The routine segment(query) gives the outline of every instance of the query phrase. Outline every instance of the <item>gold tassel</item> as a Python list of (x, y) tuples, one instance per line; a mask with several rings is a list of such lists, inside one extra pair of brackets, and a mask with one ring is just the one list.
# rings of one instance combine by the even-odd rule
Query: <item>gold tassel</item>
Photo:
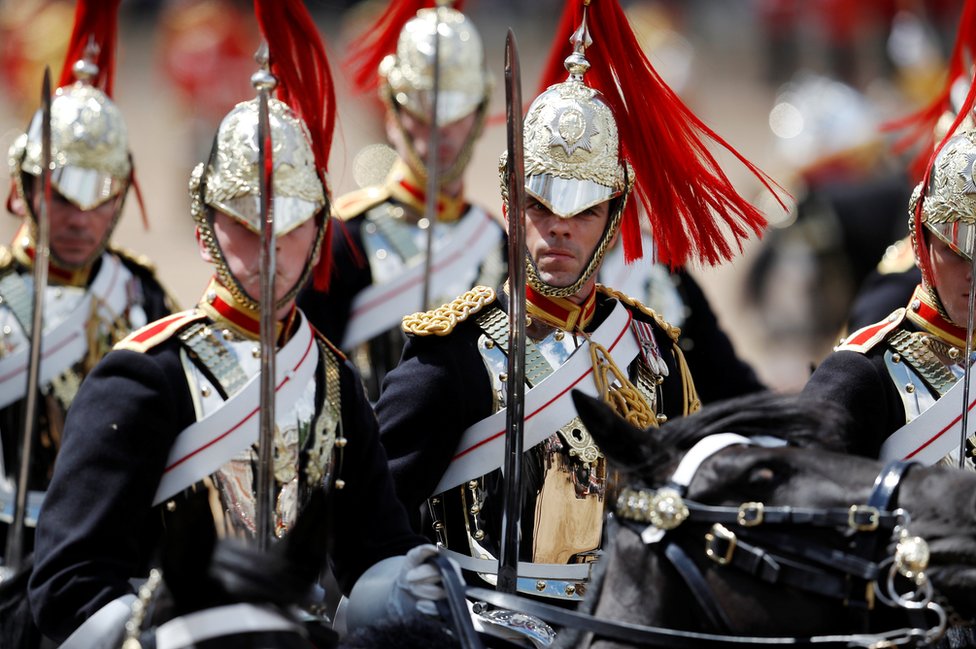
[[(651, 427), (657, 427), (657, 420), (654, 412), (641, 396), (636, 388), (620, 370), (604, 347), (590, 340), (590, 351), (592, 364), (594, 371), (594, 378), (600, 397), (618, 413), (633, 425), (645, 429)], [(611, 374), (620, 383), (619, 387), (611, 389), (612, 383)]]
[(700, 410), (702, 405), (700, 398), (695, 387), (692, 375), (685, 358), (680, 348), (675, 344), (673, 348), (676, 359), (677, 358), (681, 375), (683, 387), (683, 397), (684, 403), (683, 410), (683, 414), (688, 415)]

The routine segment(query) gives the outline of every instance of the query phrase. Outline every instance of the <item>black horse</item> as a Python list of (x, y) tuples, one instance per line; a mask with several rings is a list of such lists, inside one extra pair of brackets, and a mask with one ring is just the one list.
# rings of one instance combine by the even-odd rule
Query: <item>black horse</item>
[[(860, 640), (851, 636), (905, 627), (915, 631), (890, 636), (910, 644), (934, 640), (945, 619), (943, 608), (929, 603), (928, 583), (935, 585), (935, 597), (949, 607), (952, 622), (970, 621), (976, 609), (976, 474), (943, 468), (899, 467), (885, 472), (880, 462), (844, 454), (836, 432), (844, 416), (831, 406), (768, 394), (741, 398), (709, 407), (695, 415), (644, 431), (630, 426), (599, 401), (576, 394), (578, 414), (621, 474), (616, 531), (608, 533), (610, 547), (585, 605), (592, 616), (564, 614), (529, 604), (522, 609), (568, 627), (556, 640), (560, 647), (707, 646), (711, 639), (694, 635), (703, 633), (726, 639), (712, 645), (730, 646), (752, 637), (760, 645), (775, 637), (814, 639), (829, 644), (827, 634), (846, 636), (836, 647)], [(707, 437), (732, 431), (746, 438), (708, 453), (688, 450)], [(699, 453), (698, 466), (681, 468), (688, 485), (675, 472), (682, 459)], [(914, 556), (918, 562), (890, 559), (899, 539), (898, 551)], [(914, 610), (882, 606), (883, 599), (901, 600)], [(928, 567), (918, 553), (927, 547), (915, 535), (927, 541), (931, 556)], [(496, 598), (495, 604), (518, 607), (517, 600)], [(606, 629), (619, 623), (632, 626), (621, 632)], [(883, 637), (876, 635), (859, 638), (866, 645)], [(899, 575), (893, 566), (900, 566), (912, 579)], [(789, 443), (770, 443), (770, 435)]]

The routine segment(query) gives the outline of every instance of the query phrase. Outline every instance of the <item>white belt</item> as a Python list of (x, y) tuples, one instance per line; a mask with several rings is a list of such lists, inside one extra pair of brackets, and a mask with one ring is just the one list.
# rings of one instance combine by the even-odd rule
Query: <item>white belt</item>
[[(241, 450), (256, 442), (258, 437), (260, 402), (260, 372), (257, 372), (240, 390), (229, 398), (215, 411), (188, 427), (179, 434), (170, 450), (166, 466), (153, 501), (154, 506), (214, 472)], [(302, 318), (300, 328), (289, 342), (277, 352), (275, 361), (276, 369), (276, 386), (275, 406), (278, 412), (286, 412), (291, 409), (313, 379), (318, 360), (318, 351), (312, 331), (306, 319)]]
[[(554, 564), (527, 562), (518, 562), (517, 575), (521, 578), (574, 581), (585, 581), (589, 579), (592, 563), (572, 564)], [(498, 559), (481, 559), (462, 554), (451, 550), (441, 549), (447, 556), (458, 563), (462, 569), (483, 574), (497, 574), (498, 566)]]
[[(570, 392), (575, 389), (592, 396), (597, 394), (588, 340), (574, 351), (567, 361), (536, 386), (525, 393), (524, 412), (524, 450), (541, 442), (571, 420), (575, 411)], [(452, 461), (431, 495), (438, 494), (472, 479), (486, 474), (502, 466), (506, 428), (506, 408), (501, 410), (471, 426), (463, 433)], [(639, 344), (630, 329), (632, 315), (619, 301), (612, 312), (591, 336), (592, 340), (607, 349), (617, 366), (625, 369), (639, 353)]]
[[(881, 448), (880, 459), (887, 461), (895, 459), (913, 460), (928, 465), (934, 465), (951, 452), (958, 449), (960, 444), (963, 400), (963, 380), (959, 379), (954, 386), (933, 405), (887, 438)], [(976, 413), (972, 411), (976, 405), (976, 398), (970, 395), (967, 439), (976, 432)]]
[[(72, 311), (57, 325), (43, 332), (39, 373), (39, 385), (44, 386), (82, 358), (88, 350), (86, 330), (90, 317), (92, 300), (96, 300), (100, 307), (107, 308), (116, 315), (123, 312), (127, 301), (125, 282), (120, 281), (123, 267), (120, 261), (112, 255), (103, 255), (100, 270), (86, 293)], [(25, 397), (26, 383), (30, 346), (26, 343), (9, 355), (0, 360), (0, 409)]]
[(277, 612), (251, 604), (242, 603), (213, 608), (188, 614), (162, 624), (156, 631), (156, 649), (179, 649), (190, 646), (195, 646), (209, 639), (245, 633), (266, 632), (292, 632), (305, 635), (304, 629), (300, 625)]
[[(375, 284), (359, 292), (354, 299), (349, 320), (341, 347), (345, 349), (351, 349), (383, 332), (398, 326), (404, 315), (428, 308), (422, 302), (424, 264), (421, 259), (395, 278), (381, 284)], [(449, 288), (461, 271), (479, 264), (497, 245), (501, 237), (501, 230), (490, 215), (481, 209), (474, 208), (459, 224), (443, 247), (433, 250), (430, 268), (430, 295), (441, 295)]]

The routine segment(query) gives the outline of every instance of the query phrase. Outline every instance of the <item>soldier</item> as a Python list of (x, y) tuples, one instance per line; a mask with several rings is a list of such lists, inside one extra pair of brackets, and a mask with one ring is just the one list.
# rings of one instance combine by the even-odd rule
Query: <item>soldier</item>
[[(173, 304), (157, 280), (148, 261), (109, 244), (134, 176), (125, 123), (112, 95), (118, 0), (106, 3), (79, 1), (71, 41), (51, 108), (51, 202), (48, 213), (50, 228), (48, 287), (44, 288), (42, 354), (39, 370), (41, 398), (31, 458), (27, 523), (33, 526), (41, 498), (51, 477), (62, 436), (65, 414), (85, 376), (112, 345), (140, 327), (171, 312)], [(0, 468), (0, 520), (11, 522), (13, 489), (20, 458), (32, 318), (33, 270), (38, 221), (44, 191), (41, 186), (42, 112), (36, 112), (27, 130), (10, 147), (9, 158), (12, 186), (7, 208), (24, 221), (9, 248), (0, 248), (0, 435), (3, 453)]]
[[(723, 218), (741, 238), (762, 227), (764, 218), (736, 193), (717, 164), (689, 152), (703, 151), (702, 132), (729, 147), (697, 119), (649, 67), (617, 2), (602, 0), (589, 6), (590, 22), (581, 3), (569, 3), (558, 37), (556, 59), (570, 73), (531, 102), (524, 124), (527, 310), (524, 483), (518, 588), (522, 592), (576, 603), (584, 596), (591, 566), (600, 549), (609, 474), (604, 457), (573, 412), (569, 388), (584, 388), (612, 402), (619, 413), (644, 427), (695, 411), (701, 404), (679, 344), (679, 332), (656, 313), (626, 295), (596, 283), (596, 274), (613, 239), (622, 235), (625, 258), (641, 257), (639, 215), (629, 196), (634, 192), (651, 219), (661, 261), (679, 267), (692, 256), (712, 262), (731, 254), (729, 242), (722, 239), (716, 222)], [(509, 319), (493, 288), (478, 286), (437, 309), (403, 318), (408, 339), (400, 365), (388, 374), (377, 408), (383, 442), (400, 496), (418, 528), (445, 547), (476, 584), (495, 584), (502, 518), (502, 481)], [(562, 40), (578, 25), (569, 58)], [(501, 164), (503, 195), (507, 203), (507, 177)], [(695, 202), (706, 195), (715, 213)], [(643, 112), (643, 105), (655, 105), (655, 116)]]
[[(802, 392), (814, 398), (829, 399), (845, 405), (852, 417), (847, 437), (851, 452), (874, 457), (906, 457), (943, 427), (934, 422), (928, 428), (931, 436), (892, 435), (933, 407), (956, 384), (964, 372), (974, 227), (976, 220), (976, 198), (972, 162), (976, 155), (976, 132), (967, 131), (951, 137), (935, 157), (925, 180), (917, 185), (908, 204), (912, 242), (921, 278), (906, 306), (893, 311), (887, 318), (852, 333), (819, 365)], [(941, 448), (930, 464), (947, 456), (952, 465), (958, 464), (958, 436), (943, 435), (949, 446), (929, 445), (927, 455)], [(956, 405), (952, 413), (957, 419), (960, 411)]]
[[(398, 155), (383, 184), (367, 187), (338, 198), (333, 213), (342, 220), (347, 236), (335, 236), (333, 253), (343, 271), (331, 279), (329, 292), (305, 291), (298, 301), (315, 326), (348, 351), (364, 379), (370, 399), (376, 401), (384, 375), (398, 362), (405, 339), (399, 327), (401, 316), (440, 302), (481, 283), (496, 287), (506, 275), (501, 222), (464, 197), (463, 176), (483, 127), (492, 87), (479, 33), (467, 16), (439, 1), (437, 7), (412, 12), (412, 6), (430, 3), (395, 1), (377, 23), (375, 44), (362, 50), (362, 86), (377, 82), (386, 113), (386, 132)], [(429, 272), (425, 267), (428, 193), (432, 178), (438, 189)], [(375, 58), (387, 49), (382, 33), (397, 35), (394, 53), (386, 55), (377, 68)], [(436, 126), (431, 123), (435, 66), (439, 70), (436, 103)], [(435, 34), (440, 34), (438, 63), (431, 58)], [(436, 138), (437, 152), (429, 151)], [(430, 304), (421, 304), (426, 294)]]
[[(378, 437), (376, 421), (353, 369), (334, 346), (315, 332), (295, 303), (295, 295), (310, 276), (327, 277), (328, 261), (319, 258), (329, 221), (325, 170), (334, 122), (334, 100), (325, 49), (301, 0), (256, 2), (258, 21), (268, 46), (270, 68), (252, 77), (264, 93), (276, 84), (277, 99), (268, 99), (272, 159), (265, 165), (259, 151), (259, 99), (239, 103), (220, 123), (208, 163), (198, 165), (191, 174), (190, 191), (201, 256), (214, 266), (214, 276), (196, 308), (161, 319), (131, 334), (103, 359), (83, 385), (67, 418), (62, 451), (38, 525), (35, 568), (30, 581), (31, 610), (41, 631), (59, 642), (72, 634), (79, 646), (92, 646), (90, 633), (109, 637), (129, 612), (124, 603), (133, 598), (130, 580), (146, 577), (156, 545), (183, 510), (180, 503), (187, 489), (207, 489), (218, 534), (248, 538), (257, 536), (256, 469), (262, 463), (255, 450), (260, 362), (259, 332), (260, 309), (274, 309), (277, 326), (275, 420), (271, 519), (276, 537), (285, 535), (312, 489), (327, 488), (337, 526), (332, 534), (334, 569), (345, 592), (365, 573), (388, 584), (381, 594), (408, 613), (412, 599), (395, 583), (406, 552), (424, 541), (411, 532), (402, 505), (397, 501)], [(258, 305), (261, 196), (259, 170), (269, 170), (277, 263), (273, 280), (273, 305)]]

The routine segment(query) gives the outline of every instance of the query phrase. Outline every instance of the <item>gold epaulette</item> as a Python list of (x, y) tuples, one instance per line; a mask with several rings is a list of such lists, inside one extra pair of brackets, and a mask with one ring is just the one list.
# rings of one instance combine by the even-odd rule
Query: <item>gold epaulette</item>
[(134, 351), (143, 353), (167, 340), (191, 323), (206, 317), (204, 313), (196, 309), (192, 309), (164, 317), (133, 332), (115, 345), (113, 349)]
[(5, 246), (0, 246), (0, 274), (3, 274), (12, 268), (14, 264), (14, 257), (9, 248)]
[(624, 304), (631, 307), (652, 318), (667, 334), (671, 338), (673, 342), (677, 342), (680, 336), (681, 329), (668, 323), (663, 317), (652, 309), (644, 305), (634, 298), (614, 289), (597, 283), (597, 290), (602, 293), (618, 300)]
[(878, 272), (882, 274), (889, 274), (906, 272), (912, 268), (915, 264), (915, 257), (912, 245), (909, 238), (907, 237), (896, 242), (888, 247), (877, 267)]
[(863, 327), (845, 338), (835, 347), (833, 351), (852, 351), (860, 353), (866, 353), (883, 340), (904, 320), (907, 310), (903, 307), (893, 312), (883, 321)]
[(487, 305), (491, 304), (496, 298), (495, 290), (485, 286), (475, 286), (451, 302), (429, 311), (414, 313), (403, 317), (401, 327), (405, 333), (421, 336), (437, 335), (442, 336), (448, 335), (457, 325), (480, 311)]
[(348, 220), (365, 212), (388, 199), (390, 195), (389, 188), (378, 185), (363, 188), (343, 195), (335, 200), (332, 207), (332, 215), (342, 220)]

